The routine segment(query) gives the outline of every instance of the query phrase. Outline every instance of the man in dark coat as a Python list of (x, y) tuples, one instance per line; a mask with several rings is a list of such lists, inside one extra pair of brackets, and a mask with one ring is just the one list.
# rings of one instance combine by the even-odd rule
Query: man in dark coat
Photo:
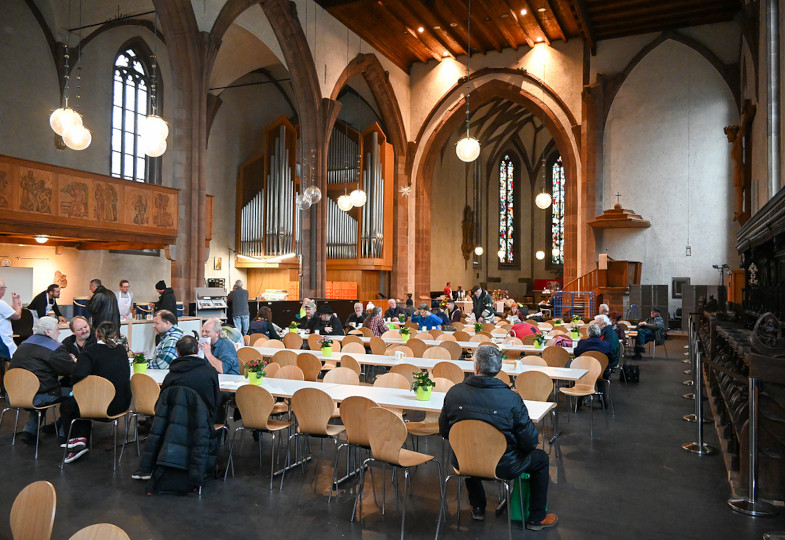
[(97, 328), (102, 322), (110, 322), (114, 324), (116, 328), (120, 328), (120, 319), (119, 308), (116, 295), (103, 286), (101, 280), (97, 279), (93, 279), (90, 283), (91, 296), (88, 299), (86, 307), (91, 316), (91, 321), (93, 328)]
[(473, 313), (477, 322), (486, 322), (493, 323), (494, 321), (495, 312), (493, 306), (493, 301), (489, 293), (478, 285), (477, 285), (472, 288)]
[(311, 318), (306, 326), (307, 333), (314, 333), (318, 330), (320, 335), (344, 335), (343, 325), (340, 320), (333, 312), (332, 308), (326, 304), (322, 304), (317, 311), (317, 315)]
[[(612, 355), (612, 346), (610, 342), (603, 339), (601, 328), (593, 323), (588, 326), (588, 338), (580, 339), (574, 349), (574, 355), (576, 358), (588, 351), (596, 351), (605, 354), (609, 360), (609, 365), (606, 369), (603, 378), (608, 379), (610, 375), (610, 371)], [(614, 364), (618, 363), (618, 358)]]
[(60, 297), (61, 289), (59, 285), (55, 284), (51, 284), (43, 291), (34, 297), (28, 306), (28, 308), (33, 314), (36, 320), (47, 315), (50, 310), (54, 312), (60, 323), (66, 323), (67, 321), (60, 311), (56, 300)]
[(150, 304), (154, 309), (155, 312), (162, 310), (170, 311), (175, 317), (177, 320), (177, 301), (173, 290), (171, 287), (167, 287), (165, 281), (159, 280), (155, 286), (160, 298), (157, 302)]
[[(507, 441), (507, 449), (496, 466), (496, 474), (499, 478), (508, 479), (518, 478), (522, 473), (530, 473), (530, 517), (526, 525), (527, 529), (536, 530), (554, 526), (558, 520), (556, 514), (546, 514), (547, 493), (549, 478), (549, 455), (538, 447), (538, 433), (531, 420), (522, 398), (503, 382), (495, 377), (502, 367), (502, 352), (493, 346), (480, 346), (475, 354), (474, 375), (463, 382), (452, 387), (445, 396), (443, 409), (439, 419), (440, 434), (447, 439), (452, 425), (462, 420), (473, 419), (487, 422), (503, 433)], [(472, 515), (475, 520), (484, 520), (486, 500), (481, 478), (468, 477), (466, 483), (470, 502), (473, 508)]]

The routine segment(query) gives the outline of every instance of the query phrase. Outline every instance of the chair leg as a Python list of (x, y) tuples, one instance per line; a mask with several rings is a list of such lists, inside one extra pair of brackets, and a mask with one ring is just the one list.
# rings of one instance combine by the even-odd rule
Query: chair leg
[[(272, 492), (273, 486), (274, 473), (275, 459), (275, 441), (276, 437), (274, 432), (271, 432), (271, 438), (272, 436), (271, 445), (271, 457), (270, 480), (270, 486), (269, 488)], [(261, 433), (260, 435), (260, 442), (261, 440)]]
[(229, 453), (229, 457), (227, 463), (227, 465), (224, 476), (224, 480), (225, 482), (230, 468), (231, 467), (233, 477), (234, 477), (233, 454), (234, 439), (236, 434), (241, 431), (245, 428), (243, 426), (238, 426), (233, 433), (230, 443)]
[(35, 457), (36, 460), (38, 457), (39, 442), (40, 438), (41, 418), (41, 410), (36, 410), (37, 415), (36, 434)]
[[(66, 438), (66, 446), (63, 451), (63, 454), (61, 462), (60, 469), (62, 472), (64, 465), (64, 461), (68, 451), (68, 446), (67, 444), (71, 437), (72, 428), (74, 424), (78, 419), (73, 419), (70, 423)], [(92, 436), (91, 438), (91, 445), (92, 443)]]
[(507, 482), (502, 482), (506, 491), (507, 497), (507, 513), (508, 535), (508, 539), (512, 540), (511, 525), (511, 510), (510, 512), (512, 502), (511, 499), (511, 491), (510, 487)]
[(403, 507), (401, 525), (401, 540), (404, 540), (405, 521), (406, 515), (407, 502), (406, 489), (408, 483), (410, 486), (409, 469), (404, 467), (404, 486)]
[(20, 410), (21, 409), (17, 408), (16, 411), (14, 429), (14, 433), (12, 437), (12, 446), (16, 445), (15, 444), (15, 437), (18, 427), (18, 421)]
[(117, 463), (117, 431), (118, 419), (113, 420), (113, 471), (116, 471)]

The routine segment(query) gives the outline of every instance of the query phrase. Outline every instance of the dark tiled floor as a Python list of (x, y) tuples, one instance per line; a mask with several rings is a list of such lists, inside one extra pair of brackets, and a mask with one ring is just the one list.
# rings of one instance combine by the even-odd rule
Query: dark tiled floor
[[(785, 517), (755, 519), (731, 512), (725, 502), (731, 493), (721, 457), (698, 457), (682, 451), (681, 444), (695, 439), (695, 427), (680, 418), (692, 410), (693, 402), (683, 399), (681, 341), (668, 341), (669, 359), (641, 360), (641, 384), (628, 386), (613, 380), (617, 414), (605, 423), (601, 410), (595, 410), (595, 437), (589, 439), (589, 411), (583, 408), (577, 416), (562, 414), (562, 460), (551, 456), (550, 509), (560, 516), (558, 527), (539, 533), (514, 530), (515, 537), (573, 540), (619, 538), (760, 539), (765, 532), (785, 529)], [(60, 453), (52, 436), (43, 436), (40, 459), (34, 461), (32, 448), (20, 444), (10, 447), (11, 425), (7, 418), (0, 434), (0, 458), (3, 488), (0, 492), (0, 512), (6, 517), (16, 494), (28, 483), (43, 478), (53, 483), (59, 497), (53, 538), (66, 539), (82, 526), (103, 521), (116, 523), (135, 539), (226, 538), (353, 538), (367, 540), (397, 537), (401, 518), (388, 484), (387, 515), (383, 517), (367, 487), (361, 523), (350, 524), (353, 492), (345, 491), (328, 506), (327, 491), (332, 468), (333, 445), (314, 443), (315, 457), (304, 475), (299, 470), (288, 474), (282, 491), (268, 491), (268, 467), (259, 468), (254, 446), (247, 443), (236, 465), (237, 477), (226, 482), (210, 479), (202, 496), (145, 496), (143, 483), (129, 479), (138, 464), (133, 448), (115, 474), (111, 469), (111, 452), (105, 449), (110, 431), (100, 427), (93, 454), (59, 472)], [(414, 473), (414, 496), (408, 500), (406, 532), (408, 538), (428, 538), (434, 536), (438, 504), (435, 468), (422, 467)], [(465, 502), (459, 531), (455, 515), (455, 483), (451, 483), (450, 514), (444, 538), (506, 538), (506, 518), (489, 515), (485, 522), (472, 522)], [(441, 443), (435, 439), (420, 449), (441, 457)], [(0, 520), (0, 538), (11, 538), (7, 517)], [(381, 469), (375, 469), (376, 499), (381, 499)], [(705, 432), (707, 441), (716, 445), (716, 432), (708, 425)], [(269, 464), (269, 444), (265, 442), (264, 461)]]

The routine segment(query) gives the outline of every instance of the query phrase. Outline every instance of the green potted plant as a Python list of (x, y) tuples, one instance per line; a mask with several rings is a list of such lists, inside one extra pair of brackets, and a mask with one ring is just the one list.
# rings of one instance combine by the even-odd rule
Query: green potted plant
[(478, 322), (474, 324), (474, 327), (475, 333), (478, 333), (482, 331), (483, 325), (483, 324)]
[(563, 324), (563, 320), (561, 318), (557, 318), (553, 320), (553, 324), (556, 325), (561, 325)]
[(402, 313), (398, 315), (398, 318), (399, 322), (403, 324), (404, 323), (406, 322), (406, 315)]
[(411, 390), (416, 392), (416, 399), (420, 401), (426, 401), (430, 400), (432, 390), (435, 385), (434, 381), (430, 379), (428, 371), (420, 371), (418, 372), (413, 372), (413, 380)]
[(320, 345), (323, 357), (331, 357), (332, 353), (332, 345), (333, 341), (327, 336), (323, 336), (320, 341)]
[(539, 332), (535, 334), (534, 343), (535, 350), (536, 349), (541, 349), (543, 348), (546, 341), (545, 335)]
[(146, 373), (148, 365), (148, 361), (146, 357), (144, 352), (134, 352), (132, 357), (133, 369), (134, 373)]
[(300, 325), (297, 321), (292, 321), (289, 326), (289, 332), (292, 333), (297, 333)]
[(577, 324), (581, 320), (579, 316), (575, 315), (573, 315), (572, 319), (572, 323), (575, 324)]
[(402, 327), (400, 330), (401, 337), (404, 343), (407, 342), (410, 338), (411, 333), (411, 329), (408, 327)]
[(266, 373), (265, 369), (266, 363), (263, 359), (253, 359), (245, 364), (246, 371), (245, 375), (250, 384), (260, 385)]

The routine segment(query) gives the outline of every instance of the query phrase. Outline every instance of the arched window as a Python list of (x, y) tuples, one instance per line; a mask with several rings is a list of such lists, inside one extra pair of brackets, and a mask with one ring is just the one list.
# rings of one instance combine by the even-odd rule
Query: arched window
[(564, 264), (564, 221), (565, 199), (565, 183), (564, 168), (562, 162), (561, 156), (557, 156), (551, 167), (552, 195), (551, 220), (551, 235), (552, 241), (551, 264)]
[[(137, 47), (124, 48), (116, 58), (114, 64), (111, 149), (110, 168), (112, 176), (139, 182), (159, 183), (160, 158), (149, 158), (144, 152), (140, 133), (141, 121), (150, 113), (150, 91), (152, 76), (152, 70), (148, 60), (150, 54), (142, 54)], [(161, 101), (161, 82), (156, 83), (159, 102)]]
[(500, 161), (499, 169), (499, 263), (507, 265), (515, 263), (515, 229), (514, 222), (515, 214), (514, 210), (515, 200), (514, 195), (515, 189), (515, 167), (512, 160), (508, 154)]

